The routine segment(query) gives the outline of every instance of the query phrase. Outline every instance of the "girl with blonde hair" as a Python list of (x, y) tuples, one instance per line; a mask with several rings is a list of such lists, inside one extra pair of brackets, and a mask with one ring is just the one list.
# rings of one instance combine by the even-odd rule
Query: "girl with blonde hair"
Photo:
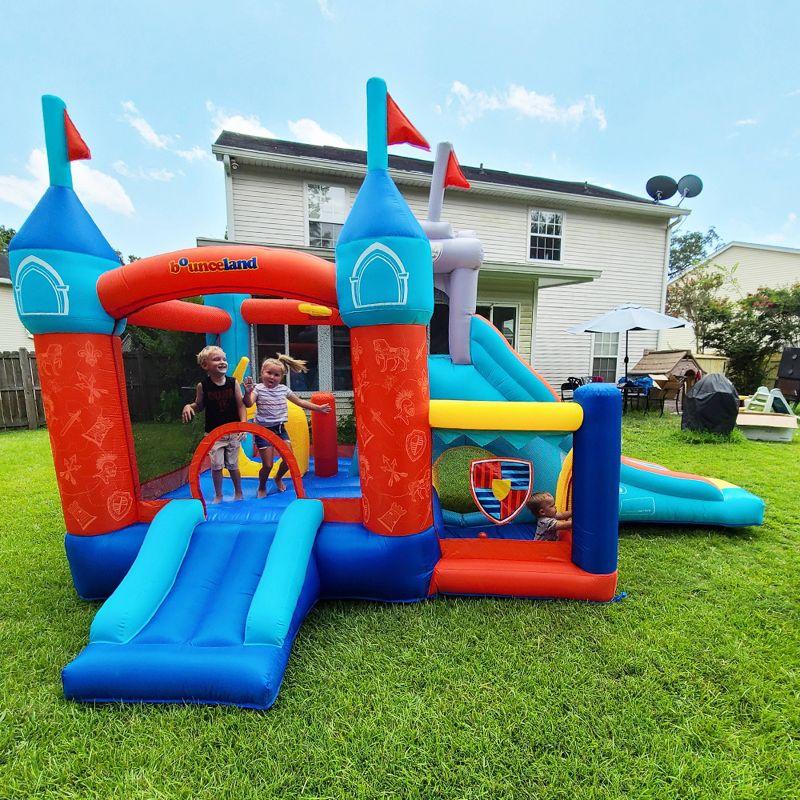
[[(331, 409), (328, 404), (320, 405), (304, 400), (293, 393), (283, 381), (289, 370), (300, 373), (308, 371), (305, 361), (293, 358), (286, 354), (277, 354), (277, 358), (265, 358), (261, 365), (260, 382), (256, 384), (250, 376), (243, 381), (244, 390), (243, 402), (246, 407), (256, 406), (255, 422), (281, 438), (291, 447), (285, 424), (288, 420), (288, 400), (306, 410), (329, 413)], [(262, 498), (267, 496), (266, 484), (274, 463), (274, 449), (266, 437), (254, 436), (255, 443), (262, 461), (262, 466), (259, 472), (259, 483), (257, 497)], [(283, 478), (289, 467), (283, 459), (275, 478), (275, 484), (278, 491), (283, 492), (286, 488), (283, 482)]]

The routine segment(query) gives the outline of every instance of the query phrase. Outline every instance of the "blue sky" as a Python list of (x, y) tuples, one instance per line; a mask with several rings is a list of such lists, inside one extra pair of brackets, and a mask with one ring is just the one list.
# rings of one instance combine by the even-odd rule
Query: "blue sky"
[(384, 76), (393, 96), (429, 141), (452, 140), (461, 162), (555, 178), (585, 180), (641, 195), (650, 175), (698, 173), (706, 186), (683, 230), (715, 227), (723, 238), (800, 247), (800, 57), (797, 44), (800, 2), (621, 2), (597, 0), (459, 3), (298, 0), (294, 2), (138, 2), (115, 8), (109, 2), (31, 2), (4, 3), (0, 47), (4, 101), (0, 119), (0, 223), (18, 227), (41, 193), (44, 170), (40, 94), (60, 94), (94, 156), (76, 168), (76, 188), (111, 243), (126, 254), (146, 255), (193, 245), (197, 235), (222, 236), (226, 225), (222, 166), (210, 157), (210, 145), (221, 127), (303, 141), (362, 146), (365, 141), (365, 80), (372, 75)]

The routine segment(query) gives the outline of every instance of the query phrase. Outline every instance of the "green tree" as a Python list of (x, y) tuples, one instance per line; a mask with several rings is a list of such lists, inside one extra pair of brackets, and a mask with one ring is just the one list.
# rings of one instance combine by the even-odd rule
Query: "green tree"
[(735, 285), (735, 272), (738, 265), (728, 268), (714, 264), (702, 264), (668, 285), (666, 307), (667, 314), (684, 318), (693, 324), (697, 343), (697, 350), (702, 353), (709, 344), (708, 339), (708, 330), (728, 323), (733, 312), (733, 303), (719, 293), (724, 287)]
[(669, 275), (670, 280), (688, 269), (704, 262), (721, 241), (713, 226), (705, 233), (697, 231), (673, 236), (670, 243)]
[(4, 253), (7, 252), (10, 241), (16, 233), (15, 229), (1, 225), (0, 226), (0, 253)]
[(800, 344), (800, 282), (790, 287), (778, 289), (762, 288), (735, 304), (727, 321), (712, 325), (707, 332), (707, 344), (715, 348), (728, 358), (727, 374), (741, 392), (752, 392), (767, 380), (770, 358), (785, 347)]

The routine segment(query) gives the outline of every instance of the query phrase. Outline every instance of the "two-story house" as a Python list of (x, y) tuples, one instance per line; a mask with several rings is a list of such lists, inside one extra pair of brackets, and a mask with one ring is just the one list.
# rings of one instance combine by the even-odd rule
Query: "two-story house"
[[(478, 312), (492, 321), (524, 358), (556, 386), (569, 376), (599, 375), (612, 382), (619, 375), (623, 356), (617, 334), (569, 335), (566, 329), (627, 301), (663, 310), (670, 220), (690, 212), (586, 183), (549, 180), (481, 167), (462, 167), (472, 187), (469, 191), (447, 190), (442, 216), (455, 228), (476, 231), (486, 253), (478, 288)], [(335, 243), (365, 173), (366, 154), (362, 151), (261, 138), (224, 131), (211, 150), (224, 165), (228, 241), (306, 250), (332, 260)], [(281, 349), (308, 360), (312, 368), (307, 376), (291, 376), (295, 390), (335, 390), (345, 402), (350, 388), (348, 332), (344, 329), (261, 326), (254, 332), (254, 356), (259, 359)], [(391, 175), (419, 219), (425, 219), (433, 162), (414, 158), (389, 156)], [(447, 347), (447, 298), (439, 293), (430, 332), (432, 353)], [(645, 332), (631, 337), (631, 359), (634, 364), (644, 349), (656, 347), (657, 332)], [(219, 240), (199, 238), (198, 245), (212, 244)]]

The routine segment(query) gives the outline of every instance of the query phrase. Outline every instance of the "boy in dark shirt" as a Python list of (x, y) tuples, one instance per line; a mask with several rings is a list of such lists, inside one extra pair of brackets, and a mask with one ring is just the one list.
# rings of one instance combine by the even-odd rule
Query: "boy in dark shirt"
[[(183, 423), (190, 422), (197, 412), (205, 409), (205, 430), (207, 434), (222, 425), (231, 422), (246, 422), (246, 412), (240, 385), (233, 377), (227, 376), (227, 359), (223, 350), (216, 346), (207, 346), (201, 350), (196, 359), (207, 375), (197, 384), (195, 401), (184, 406), (182, 414)], [(223, 501), (222, 484), (223, 465), (228, 469), (234, 486), (234, 500), (243, 500), (240, 472), (238, 462), (243, 434), (231, 433), (221, 437), (213, 444), (210, 454), (215, 495), (213, 503), (219, 503)]]

